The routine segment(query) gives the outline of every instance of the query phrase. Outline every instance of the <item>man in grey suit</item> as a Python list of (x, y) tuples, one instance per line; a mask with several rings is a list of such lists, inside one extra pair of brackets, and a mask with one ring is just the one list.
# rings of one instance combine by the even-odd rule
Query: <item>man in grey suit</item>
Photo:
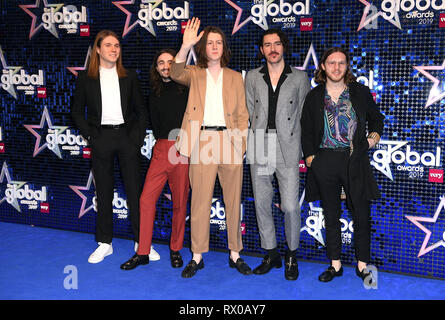
[(267, 251), (262, 262), (252, 273), (257, 274), (264, 274), (270, 271), (273, 267), (280, 268), (282, 264), (281, 257), (277, 249), (277, 245), (272, 207), (274, 173), (278, 182), (281, 199), (280, 209), (284, 212), (285, 226), (285, 234), (288, 247), (285, 258), (285, 279), (295, 281), (298, 277), (298, 265), (296, 259), (296, 251), (299, 246), (301, 220), (300, 216), (299, 195), (299, 162), (301, 158), (301, 145), (300, 138), (301, 134), (300, 119), (305, 96), (310, 91), (310, 83), (306, 73), (291, 67), (284, 61), (283, 55), (287, 52), (289, 45), (289, 40), (283, 31), (276, 29), (268, 29), (262, 36), (259, 43), (260, 52), (266, 61), (266, 65), (248, 72), (245, 80), (247, 104), (250, 120), (250, 128), (248, 137), (247, 160), (250, 165), (257, 219), (261, 240), (261, 247)]

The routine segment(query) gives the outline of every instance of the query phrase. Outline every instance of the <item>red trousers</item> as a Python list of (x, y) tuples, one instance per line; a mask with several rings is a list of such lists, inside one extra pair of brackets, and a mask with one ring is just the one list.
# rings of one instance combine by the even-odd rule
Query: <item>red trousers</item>
[(154, 147), (151, 162), (147, 173), (143, 190), (140, 199), (140, 229), (138, 255), (145, 255), (149, 254), (152, 241), (153, 229), (157, 202), (167, 180), (171, 191), (171, 198), (173, 203), (172, 226), (170, 244), (170, 249), (174, 251), (178, 251), (182, 249), (185, 229), (185, 223), (189, 190), (189, 180), (188, 171), (189, 169), (188, 158), (181, 155), (177, 152), (174, 145), (175, 141), (164, 139), (158, 139)]

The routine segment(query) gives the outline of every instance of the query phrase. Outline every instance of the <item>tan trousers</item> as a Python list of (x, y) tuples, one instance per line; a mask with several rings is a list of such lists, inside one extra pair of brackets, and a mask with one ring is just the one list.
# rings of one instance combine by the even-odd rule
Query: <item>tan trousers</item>
[(203, 131), (200, 132), (199, 144), (193, 151), (190, 160), (190, 184), (192, 189), (191, 210), (191, 248), (193, 253), (203, 253), (209, 251), (210, 217), (212, 201), (216, 176), (218, 176), (222, 188), (225, 208), (227, 230), (228, 248), (233, 251), (238, 252), (243, 249), (240, 222), (240, 208), (243, 171), (242, 156), (235, 152), (234, 147), (228, 136), (227, 131)]

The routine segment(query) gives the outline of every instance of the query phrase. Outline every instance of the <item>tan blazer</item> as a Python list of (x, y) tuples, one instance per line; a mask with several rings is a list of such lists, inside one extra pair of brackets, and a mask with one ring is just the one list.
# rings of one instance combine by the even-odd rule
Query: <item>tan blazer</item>
[[(177, 137), (176, 148), (184, 156), (190, 157), (192, 151), (199, 139), (200, 129), (203, 122), (204, 113), (207, 77), (206, 69), (195, 66), (186, 66), (186, 62), (180, 63), (173, 62), (170, 71), (170, 75), (173, 80), (190, 88), (188, 101), (182, 124), (181, 131)], [(245, 152), (246, 148), (246, 140), (249, 115), (246, 105), (244, 83), (240, 73), (228, 68), (223, 68), (223, 102), (225, 123), (236, 151), (242, 156)]]

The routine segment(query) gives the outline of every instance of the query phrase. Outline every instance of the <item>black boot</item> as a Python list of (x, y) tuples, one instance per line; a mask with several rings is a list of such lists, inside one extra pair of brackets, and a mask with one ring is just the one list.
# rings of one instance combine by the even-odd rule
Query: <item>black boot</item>
[(253, 270), (254, 275), (255, 274), (265, 274), (269, 272), (272, 268), (281, 268), (282, 264), (281, 258), (279, 254), (276, 249), (268, 250), (268, 254), (265, 255), (261, 264)]

